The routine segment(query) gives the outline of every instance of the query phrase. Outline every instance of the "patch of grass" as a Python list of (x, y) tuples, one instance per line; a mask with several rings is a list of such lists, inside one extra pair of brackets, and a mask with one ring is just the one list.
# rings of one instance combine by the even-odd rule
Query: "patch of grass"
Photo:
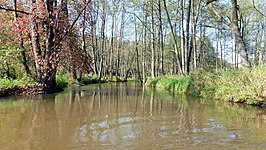
[(157, 86), (158, 79), (159, 80), (162, 78), (150, 78), (146, 81), (145, 85), (155, 87), (153, 86)]
[(162, 88), (169, 90), (173, 90), (179, 92), (186, 92), (186, 90), (190, 80), (190, 76), (163, 76), (165, 77), (160, 77), (152, 79), (153, 78), (148, 79), (148, 80), (145, 85), (150, 86), (154, 86)]
[(62, 88), (66, 87), (70, 84), (77, 83), (78, 81), (74, 79), (73, 78), (70, 74), (66, 73), (63, 73), (59, 72), (58, 74), (57, 72), (56, 78), (56, 82), (58, 87), (62, 87)]
[(96, 76), (86, 76), (81, 79), (81, 83), (86, 85), (87, 84), (94, 84), (101, 83), (105, 83), (108, 81), (104, 79), (100, 79)]
[(3, 78), (5, 79), (0, 79), (0, 88), (7, 89), (22, 88), (30, 86), (34, 86), (38, 84), (37, 83), (30, 79), (9, 79)]

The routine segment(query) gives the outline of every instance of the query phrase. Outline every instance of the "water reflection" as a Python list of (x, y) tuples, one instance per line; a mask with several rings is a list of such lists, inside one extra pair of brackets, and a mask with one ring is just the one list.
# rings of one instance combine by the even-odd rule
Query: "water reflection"
[(17, 100), (6, 100), (0, 102), (0, 149), (30, 149), (34, 150), (39, 149), (101, 149), (105, 148), (110, 149), (206, 149), (226, 149), (261, 149), (266, 148), (265, 141), (266, 130), (265, 119), (263, 119), (264, 110), (260, 110), (253, 107), (244, 107), (236, 105), (226, 106), (228, 105), (218, 102), (206, 102), (206, 100), (188, 100), (185, 96), (156, 90), (143, 88), (136, 84), (105, 84), (101, 85), (91, 85), (87, 87), (70, 89), (61, 94), (32, 97), (22, 97), (16, 98), (12, 97), (8, 98)]

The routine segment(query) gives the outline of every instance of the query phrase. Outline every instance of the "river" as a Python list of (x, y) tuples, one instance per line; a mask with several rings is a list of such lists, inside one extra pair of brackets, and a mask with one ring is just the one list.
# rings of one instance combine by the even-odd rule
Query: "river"
[(266, 110), (259, 108), (224, 102), (189, 98), (184, 95), (176, 94), (170, 92), (148, 88), (143, 88), (137, 84), (133, 83), (110, 83), (106, 84), (96, 84), (78, 88), (70, 88), (61, 93), (48, 95), (10, 97), (0, 98), (0, 150), (69, 150), (106, 149), (110, 150), (115, 149), (206, 149), (266, 149)]

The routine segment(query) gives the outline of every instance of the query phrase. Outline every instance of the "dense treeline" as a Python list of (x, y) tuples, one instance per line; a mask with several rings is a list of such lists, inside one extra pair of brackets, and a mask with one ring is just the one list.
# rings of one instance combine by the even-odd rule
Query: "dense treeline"
[(265, 63), (265, 24), (266, 18), (264, 13), (266, 2), (259, 0), (229, 0), (225, 1), (219, 0), (156, 0), (139, 1), (131, 0), (85, 0), (81, 1), (59, 0), (0, 0), (0, 34), (0, 77), (5, 78), (20, 78), (31, 77), (42, 85), (48, 87), (56, 87), (56, 73), (70, 73), (74, 79), (80, 80), (87, 74), (93, 75), (100, 79), (105, 77), (126, 79), (132, 76), (145, 82), (147, 78), (165, 75), (185, 75), (203, 68), (208, 68), (220, 70), (261, 65)]

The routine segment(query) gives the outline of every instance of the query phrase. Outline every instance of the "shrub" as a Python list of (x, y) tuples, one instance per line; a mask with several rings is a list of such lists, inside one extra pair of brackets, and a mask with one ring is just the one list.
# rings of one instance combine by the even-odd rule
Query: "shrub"
[(4, 78), (2, 79), (0, 79), (0, 88), (4, 88), (9, 89), (24, 87), (33, 86), (37, 85), (37, 83), (30, 79), (14, 79), (16, 80)]
[(70, 84), (75, 83), (78, 81), (74, 79), (73, 79), (71, 75), (67, 73), (63, 73), (59, 72), (58, 74), (57, 72), (56, 79), (57, 86), (61, 87), (65, 87), (69, 85)]

